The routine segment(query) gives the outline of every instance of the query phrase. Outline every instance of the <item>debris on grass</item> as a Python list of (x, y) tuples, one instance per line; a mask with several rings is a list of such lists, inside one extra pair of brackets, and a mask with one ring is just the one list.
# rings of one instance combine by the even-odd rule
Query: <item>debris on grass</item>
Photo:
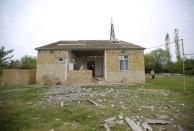
[(152, 129), (150, 125), (146, 122), (145, 121), (142, 125), (145, 130), (152, 131)]
[(124, 116), (120, 114), (117, 116), (116, 116), (109, 118), (103, 121), (105, 122), (103, 125), (106, 130), (106, 131), (110, 131), (110, 128), (116, 125), (117, 124), (122, 124), (120, 125), (124, 124), (124, 119), (123, 121), (124, 117)]
[(60, 106), (61, 105), (62, 108), (64, 106), (64, 102), (61, 102)]
[(153, 119), (146, 119), (145, 121), (149, 124), (170, 124), (171, 122), (165, 120)]
[(127, 110), (127, 106), (126, 108), (123, 104), (122, 106), (122, 109)]
[[(158, 124), (158, 130), (161, 126), (161, 124), (170, 124), (171, 122), (176, 123), (179, 116), (183, 116), (185, 114), (177, 107), (185, 106), (185, 104), (178, 102), (177, 103), (178, 99), (172, 99), (167, 96), (171, 95), (170, 91), (166, 90), (154, 89), (138, 88), (134, 89), (122, 88), (114, 88), (110, 87), (106, 88), (82, 87), (71, 86), (67, 87), (64, 87), (53, 89), (48, 93), (41, 96), (46, 99), (41, 99), (43, 104), (46, 103), (46, 104), (50, 103), (49, 105), (53, 104), (57, 104), (62, 106), (74, 104), (75, 102), (81, 106), (87, 102), (91, 103), (91, 110), (94, 106), (99, 108), (95, 108), (96, 111), (100, 112), (100, 114), (106, 115), (107, 109), (111, 108), (111, 111), (119, 110), (120, 111), (131, 115), (129, 119), (142, 129), (142, 130), (146, 130), (151, 131), (152, 129), (151, 124)], [(126, 119), (125, 120), (126, 115), (120, 114), (105, 120), (102, 126), (108, 131), (114, 126), (118, 124), (123, 124), (127, 122), (129, 126), (129, 124)], [(157, 95), (157, 99), (161, 99), (161, 101), (158, 101), (154, 104), (155, 100), (150, 98), (154, 97), (154, 99)], [(150, 118), (154, 113), (155, 119), (145, 119), (146, 117)], [(167, 125), (166, 129), (170, 129)], [(105, 111), (100, 109), (105, 108)], [(139, 116), (137, 116), (137, 113), (140, 113)], [(80, 101), (84, 102), (80, 104)], [(85, 117), (91, 117), (90, 115)], [(171, 127), (176, 128), (171, 125)], [(145, 112), (145, 116), (143, 116), (144, 114)]]
[(54, 128), (50, 128), (52, 129), (49, 129), (49, 131), (55, 131)]
[(148, 108), (152, 110), (150, 111), (154, 111), (154, 106), (153, 105), (151, 106), (138, 106), (141, 108)]
[(56, 121), (60, 121), (62, 119), (57, 119), (59, 118), (55, 119)]
[(103, 121), (105, 122), (105, 123), (109, 125), (109, 127), (112, 127), (116, 125), (117, 123), (117, 121), (116, 116), (114, 117), (109, 118)]
[(92, 100), (88, 99), (87, 101), (91, 102), (89, 103), (96, 105), (94, 106), (98, 106), (100, 105)]
[(184, 131), (184, 130), (179, 124), (178, 127), (178, 131)]
[(133, 120), (128, 117), (125, 118), (125, 119), (128, 124), (132, 129), (134, 131), (143, 131), (143, 128), (142, 130), (141, 126), (137, 125)]
[(106, 131), (110, 131), (110, 126), (109, 128), (108, 124), (104, 123), (106, 124), (103, 125)]
[(123, 115), (122, 115), (118, 115), (118, 117), (120, 120), (125, 118), (124, 117)]
[(179, 106), (184, 106), (184, 103), (180, 103)]
[(168, 116), (166, 115), (160, 115), (155, 118), (159, 119), (168, 119)]
[(105, 94), (107, 94), (113, 91), (114, 91), (112, 87), (110, 90), (104, 93)]
[(167, 113), (168, 115), (173, 117), (177, 118), (177, 116), (172, 114), (173, 113)]

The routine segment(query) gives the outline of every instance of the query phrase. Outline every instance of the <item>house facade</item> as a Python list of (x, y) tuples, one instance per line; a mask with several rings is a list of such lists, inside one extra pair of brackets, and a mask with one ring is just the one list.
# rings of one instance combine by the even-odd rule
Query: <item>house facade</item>
[(81, 83), (88, 84), (97, 82), (104, 83), (126, 83), (130, 84), (139, 83), (145, 83), (144, 58), (144, 48), (133, 44), (128, 42), (116, 40), (80, 40), (76, 41), (60, 41), (36, 48), (38, 52), (37, 57), (36, 84), (64, 84), (68, 83), (75, 84)]

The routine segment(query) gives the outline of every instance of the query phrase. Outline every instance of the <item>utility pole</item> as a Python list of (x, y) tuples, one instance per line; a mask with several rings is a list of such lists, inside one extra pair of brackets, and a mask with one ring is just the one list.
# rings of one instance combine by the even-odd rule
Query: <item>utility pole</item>
[(170, 38), (168, 32), (165, 37), (165, 47), (167, 55), (168, 61), (169, 63), (171, 61), (171, 57), (170, 48)]
[(184, 47), (183, 39), (181, 39), (182, 49), (183, 63), (183, 74), (184, 88), (184, 93), (186, 89), (186, 85), (184, 84), (186, 84), (185, 79), (185, 60)]
[(178, 62), (179, 61), (181, 60), (181, 54), (179, 42), (179, 38), (178, 29), (175, 29), (174, 32), (174, 40), (176, 52), (176, 56)]

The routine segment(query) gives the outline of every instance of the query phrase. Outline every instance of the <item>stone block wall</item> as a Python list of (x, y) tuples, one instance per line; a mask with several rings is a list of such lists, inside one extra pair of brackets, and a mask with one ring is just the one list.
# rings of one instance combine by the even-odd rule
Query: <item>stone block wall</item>
[[(143, 50), (106, 50), (104, 54), (104, 72), (105, 82), (110, 83), (127, 83), (131, 84), (138, 83), (143, 83), (145, 82), (144, 61), (144, 54)], [(68, 83), (90, 83), (92, 80), (92, 71), (82, 70), (67, 71), (67, 67), (68, 61), (67, 59), (68, 53), (67, 51), (38, 51), (37, 63), (36, 80), (37, 84), (47, 84)], [(119, 67), (120, 65), (119, 56), (124, 56), (122, 55), (127, 55), (128, 57), (128, 70), (126, 71), (121, 71)], [(60, 57), (63, 60), (59, 60)]]
[(83, 83), (91, 83), (92, 81), (92, 71), (90, 70), (75, 70), (73, 71), (68, 71), (67, 82), (65, 83), (78, 83), (76, 84)]
[(36, 70), (31, 70), (15, 69), (5, 69), (3, 70), (2, 79), (2, 84), (5, 85), (24, 85), (35, 84), (36, 76)]
[(68, 79), (75, 78), (92, 78), (92, 71), (90, 70), (75, 70), (73, 71), (68, 71)]
[[(106, 58), (105, 57), (106, 64), (105, 69), (106, 73), (106, 82), (117, 83), (127, 83), (131, 84), (136, 83), (145, 83), (145, 79), (144, 62), (144, 54), (143, 50), (107, 50), (105, 51), (106, 55), (105, 54)], [(124, 55), (128, 56), (128, 70), (126, 71), (121, 71), (120, 69), (120, 65), (119, 56), (124, 56)]]
[(67, 52), (65, 51), (38, 51), (37, 63), (36, 82), (38, 84), (46, 84), (50, 85), (55, 84), (64, 83), (66, 78), (67, 72), (66, 74), (67, 64)]

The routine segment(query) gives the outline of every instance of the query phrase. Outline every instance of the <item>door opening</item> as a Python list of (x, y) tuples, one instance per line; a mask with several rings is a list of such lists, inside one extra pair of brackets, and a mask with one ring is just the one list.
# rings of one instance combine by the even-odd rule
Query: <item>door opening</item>
[(95, 77), (95, 61), (87, 61), (87, 68), (88, 70), (92, 70), (92, 76)]

